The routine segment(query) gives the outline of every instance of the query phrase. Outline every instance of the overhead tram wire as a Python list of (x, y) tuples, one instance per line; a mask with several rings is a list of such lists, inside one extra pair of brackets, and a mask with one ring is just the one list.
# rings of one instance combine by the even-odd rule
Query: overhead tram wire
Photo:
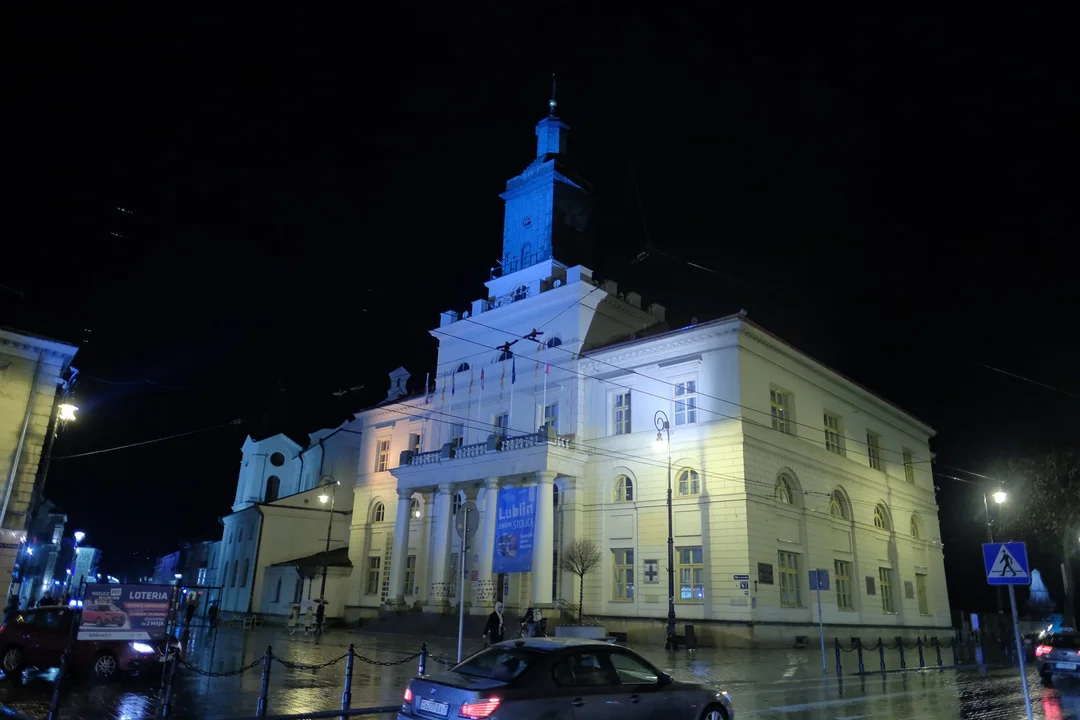
[(53, 457), (54, 461), (92, 456), (156, 443), (193, 435), (232, 426), (236, 426), (241, 424), (240, 418), (225, 423), (221, 423), (193, 430), (133, 443), (97, 450)]

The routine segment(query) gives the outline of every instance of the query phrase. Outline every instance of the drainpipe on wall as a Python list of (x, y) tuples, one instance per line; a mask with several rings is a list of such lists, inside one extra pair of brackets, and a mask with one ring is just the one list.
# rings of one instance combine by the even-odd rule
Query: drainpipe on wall
[(20, 434), (6, 486), (2, 506), (0, 510), (0, 527), (3, 526), (11, 495), (16, 480), (30, 420), (32, 416), (36, 392), (40, 383), (41, 372), (43, 368), (45, 351), (40, 351), (38, 360), (35, 369), (34, 376)]
[(253, 505), (260, 517), (259, 526), (258, 537), (253, 565), (252, 579), (247, 610), (249, 614), (253, 612), (253, 602), (259, 576), (259, 565), (258, 565), (264, 528), (264, 523), (265, 517), (261, 509), (261, 503)]

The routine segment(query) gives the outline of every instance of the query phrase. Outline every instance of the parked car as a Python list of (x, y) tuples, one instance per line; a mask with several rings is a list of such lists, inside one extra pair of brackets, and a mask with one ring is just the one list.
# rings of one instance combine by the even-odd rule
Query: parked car
[(1053, 634), (1040, 638), (1035, 650), (1036, 661), (1041, 680), (1045, 684), (1050, 685), (1056, 677), (1068, 677), (1075, 678), (1080, 677), (1080, 634), (1073, 632), (1063, 632)]
[(100, 627), (112, 625), (118, 627), (123, 627), (128, 621), (127, 615), (113, 604), (108, 602), (92, 602), (84, 606), (81, 623), (86, 624), (92, 624)]
[(667, 720), (734, 720), (734, 713), (728, 692), (705, 685), (675, 681), (641, 656), (624, 647), (605, 642), (567, 638), (536, 638), (508, 641), (491, 646), (446, 671), (409, 680), (397, 720), (438, 720), (449, 717), (477, 720), (493, 717), (527, 720), (544, 717), (604, 718), (609, 716), (629, 719), (663, 717)]
[(133, 673), (160, 666), (171, 653), (181, 651), (177, 639), (161, 637), (152, 641), (106, 640), (77, 640), (71, 630), (77, 612), (72, 608), (61, 606), (48, 606), (16, 612), (6, 625), (0, 626), (0, 669), (7, 675), (19, 674), (26, 666), (45, 668), (59, 666), (62, 654), (68, 643), (73, 643), (68, 667), (76, 673), (85, 673), (99, 680), (110, 680), (122, 673)]

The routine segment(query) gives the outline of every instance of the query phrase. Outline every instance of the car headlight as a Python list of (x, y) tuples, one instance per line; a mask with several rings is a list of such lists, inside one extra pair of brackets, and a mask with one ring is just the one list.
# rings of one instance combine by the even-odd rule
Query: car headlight
[(132, 649), (139, 653), (144, 654), (153, 654), (157, 652), (151, 645), (145, 643), (139, 642), (133, 642), (129, 645), (131, 645)]

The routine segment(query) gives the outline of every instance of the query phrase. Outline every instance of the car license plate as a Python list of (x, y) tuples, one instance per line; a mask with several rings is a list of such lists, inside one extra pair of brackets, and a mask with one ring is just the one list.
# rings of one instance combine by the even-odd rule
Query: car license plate
[(419, 704), (419, 709), (424, 712), (435, 714), (441, 716), (446, 716), (448, 713), (448, 703), (438, 702), (426, 699), (420, 699)]
[(1076, 670), (1078, 666), (1077, 663), (1064, 663), (1058, 662), (1060, 663), (1056, 663), (1056, 668), (1063, 670)]

